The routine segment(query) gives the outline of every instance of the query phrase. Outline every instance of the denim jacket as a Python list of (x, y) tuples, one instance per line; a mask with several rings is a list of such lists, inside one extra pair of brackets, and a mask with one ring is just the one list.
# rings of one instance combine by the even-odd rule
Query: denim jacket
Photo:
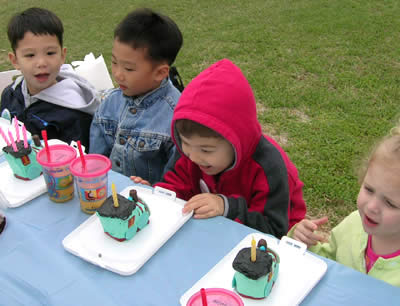
[(90, 153), (96, 153), (111, 157), (113, 170), (127, 176), (136, 175), (152, 183), (160, 181), (166, 164), (173, 155), (174, 147), (170, 134), (173, 111), (178, 101), (180, 94), (169, 79), (164, 79), (158, 88), (142, 96), (134, 97), (124, 96), (121, 89), (114, 89), (107, 95), (95, 113), (90, 130)]

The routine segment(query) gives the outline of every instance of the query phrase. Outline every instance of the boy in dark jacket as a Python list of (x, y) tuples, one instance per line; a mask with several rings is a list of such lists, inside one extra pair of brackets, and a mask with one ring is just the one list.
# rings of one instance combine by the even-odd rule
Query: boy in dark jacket
[(94, 87), (83, 78), (74, 73), (72, 67), (68, 69), (68, 65), (64, 65), (66, 50), (63, 46), (63, 26), (61, 20), (53, 13), (45, 9), (37, 8), (30, 8), (12, 17), (8, 25), (8, 36), (13, 52), (9, 52), (9, 58), (14, 67), (23, 74), (2, 92), (0, 112), (3, 114), (9, 112), (11, 117), (15, 116), (24, 123), (29, 132), (40, 135), (41, 130), (47, 130), (49, 139), (56, 138), (68, 143), (74, 140), (81, 140), (82, 144), (88, 149), (89, 143), (89, 133), (92, 117), (99, 103)]
[[(180, 153), (170, 171), (166, 172), (162, 182), (155, 185), (175, 191), (178, 197), (188, 201), (183, 208), (184, 213), (194, 210), (194, 218), (208, 218), (220, 215), (279, 238), (286, 234), (289, 227), (304, 218), (306, 209), (302, 194), (303, 183), (299, 180), (297, 170), (281, 147), (269, 137), (263, 135), (257, 116), (255, 99), (250, 86), (240, 69), (227, 59), (216, 63), (202, 72), (185, 88), (174, 112), (172, 123), (172, 137)], [(135, 183), (148, 183), (137, 177), (131, 177)]]

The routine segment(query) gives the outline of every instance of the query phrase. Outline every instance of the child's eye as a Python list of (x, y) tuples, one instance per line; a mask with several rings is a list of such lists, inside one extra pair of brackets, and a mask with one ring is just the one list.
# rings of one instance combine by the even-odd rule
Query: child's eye
[(49, 55), (54, 55), (57, 53), (54, 51), (50, 51), (46, 53)]
[(24, 57), (30, 58), (34, 56), (34, 54), (25, 54)]
[(130, 68), (125, 68), (126, 71), (131, 72), (135, 70)]
[(213, 152), (205, 149), (201, 149), (201, 152), (204, 153), (210, 153)]
[(390, 201), (389, 200), (385, 200), (386, 205), (392, 208), (399, 208), (395, 205)]
[(113, 60), (110, 62), (114, 65), (118, 64), (116, 62), (116, 61)]
[(369, 193), (373, 193), (374, 192), (373, 189), (367, 186), (364, 186), (364, 189)]

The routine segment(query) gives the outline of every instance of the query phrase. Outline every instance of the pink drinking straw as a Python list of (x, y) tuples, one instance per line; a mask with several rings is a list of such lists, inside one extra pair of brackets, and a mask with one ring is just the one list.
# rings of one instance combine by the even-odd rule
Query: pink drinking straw
[(12, 131), (8, 130), (9, 137), (11, 142), (12, 147), (14, 151), (15, 152), (17, 152), (18, 151), (11, 132)]
[(200, 292), (202, 300), (202, 305), (204, 306), (208, 306), (207, 300), (206, 291), (203, 287), (202, 289), (201, 287)]
[(51, 160), (50, 155), (50, 151), (47, 139), (47, 132), (46, 130), (42, 130), (41, 132), (42, 136), (43, 139), (45, 144), (45, 148), (47, 156), (48, 161), (50, 161)]
[(27, 133), (25, 125), (23, 123), (22, 127), (22, 131), (24, 143), (24, 148), (28, 148), (27, 135)]
[(4, 132), (1, 128), (0, 126), (0, 133), (3, 138), (5, 141), (8, 147), (9, 146), (11, 145), (11, 144), (9, 140)]
[(86, 167), (86, 163), (83, 152), (80, 140), (77, 141), (78, 149), (80, 154), (81, 162), (84, 170)]
[(19, 128), (18, 121), (17, 117), (14, 117), (13, 120), (14, 120), (14, 124), (16, 132), (16, 138), (17, 140), (15, 141), (19, 142), (20, 140)]

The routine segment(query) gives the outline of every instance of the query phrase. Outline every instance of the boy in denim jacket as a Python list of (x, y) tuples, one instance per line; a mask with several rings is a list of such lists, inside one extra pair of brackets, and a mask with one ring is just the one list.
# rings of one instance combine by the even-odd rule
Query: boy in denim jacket
[(21, 71), (22, 76), (19, 77), (2, 92), (0, 112), (4, 117), (15, 116), (24, 123), (29, 132), (40, 135), (42, 130), (47, 130), (48, 139), (56, 138), (68, 143), (74, 140), (79, 140), (88, 149), (90, 127), (93, 115), (100, 102), (95, 89), (87, 80), (77, 75), (69, 65), (64, 65), (66, 50), (63, 46), (63, 33), (64, 29), (61, 21), (53, 12), (40, 8), (30, 8), (15, 15), (10, 19), (7, 30), (8, 37), (13, 51), (8, 54), (10, 61), (16, 69)]
[(157, 13), (149, 9), (137, 9), (126, 16), (115, 30), (112, 54), (112, 74), (119, 88), (111, 91), (102, 103), (96, 112), (90, 129), (90, 152), (109, 156), (112, 162), (112, 169), (127, 176), (135, 175), (140, 176), (153, 183), (160, 180), (165, 166), (173, 154), (174, 146), (170, 134), (170, 125), (174, 109), (180, 96), (180, 92), (174, 86), (168, 77), (170, 67), (174, 61), (182, 45), (183, 40), (182, 35), (177, 25), (168, 17)]

